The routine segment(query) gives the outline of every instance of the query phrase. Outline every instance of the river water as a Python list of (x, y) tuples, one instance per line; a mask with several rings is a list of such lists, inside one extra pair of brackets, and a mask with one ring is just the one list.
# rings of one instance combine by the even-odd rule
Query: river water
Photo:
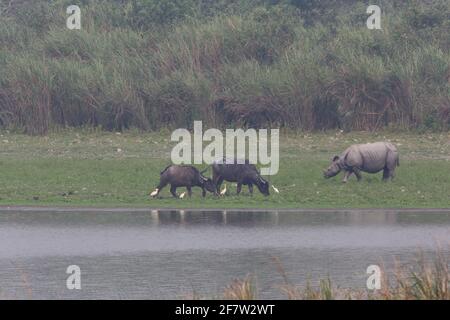
[[(366, 270), (369, 265), (383, 265), (387, 272), (392, 273), (394, 262), (410, 265), (421, 251), (427, 258), (438, 246), (445, 256), (450, 254), (450, 212), (419, 212), (375, 211), (328, 212), (184, 211), (150, 211), (136, 212), (66, 212), (0, 212), (0, 299), (180, 299), (198, 296), (209, 298), (220, 297), (224, 288), (234, 279), (251, 275), (256, 283), (260, 298), (277, 299), (285, 298), (280, 291), (285, 275), (291, 284), (304, 286), (308, 280), (313, 285), (320, 279), (330, 277), (333, 283), (344, 288), (365, 288), (367, 277)], [(66, 286), (68, 265), (78, 265), (81, 271), (81, 290), (69, 290)]]

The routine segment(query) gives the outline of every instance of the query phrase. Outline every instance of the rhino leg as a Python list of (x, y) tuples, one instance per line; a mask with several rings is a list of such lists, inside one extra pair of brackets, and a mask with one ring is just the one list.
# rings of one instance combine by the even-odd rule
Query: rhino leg
[(177, 193), (176, 195), (176, 191), (177, 187), (172, 185), (170, 189), (170, 193), (171, 193), (173, 197), (178, 198)]
[(388, 181), (390, 177), (390, 171), (386, 166), (383, 171), (383, 181)]
[(359, 169), (353, 169), (353, 172), (357, 178), (358, 181), (361, 181), (362, 177), (361, 172)]
[(385, 167), (383, 171), (383, 181), (388, 181), (389, 179), (393, 180), (395, 176), (395, 168), (391, 169), (390, 169), (387, 167)]
[(353, 171), (345, 171), (344, 176), (343, 182), (346, 183), (348, 182), (348, 180), (353, 173)]
[(192, 189), (189, 185), (187, 188), (189, 198), (190, 197), (191, 199), (192, 193)]
[(387, 154), (385, 167), (383, 177), (384, 180), (388, 180), (390, 177), (391, 181), (395, 176), (395, 170), (396, 168), (399, 164), (399, 156), (398, 151), (394, 150), (389, 150)]
[(392, 181), (395, 177), (395, 169), (396, 168), (390, 170), (390, 177)]

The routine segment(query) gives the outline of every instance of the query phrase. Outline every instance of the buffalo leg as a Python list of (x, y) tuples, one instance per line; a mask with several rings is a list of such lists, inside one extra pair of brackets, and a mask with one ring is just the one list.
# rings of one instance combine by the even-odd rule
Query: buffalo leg
[(206, 191), (204, 187), (202, 187), (202, 197), (204, 198), (206, 195)]
[(248, 186), (249, 191), (250, 195), (253, 195), (253, 184), (250, 183)]
[(242, 183), (238, 183), (237, 186), (237, 195), (239, 195), (241, 191), (242, 187)]
[(222, 181), (224, 180), (220, 178), (222, 177), (221, 176), (217, 174), (213, 171), (213, 184), (215, 185), (217, 193), (221, 192), (220, 191), (221, 179)]
[(224, 180), (222, 177), (218, 177), (216, 182), (214, 182), (216, 186), (216, 190), (217, 194), (220, 194), (220, 188)]
[(170, 191), (173, 197), (178, 198), (178, 195), (177, 197), (176, 191), (177, 187), (175, 186), (171, 186)]
[(158, 196), (161, 191), (161, 190), (168, 184), (164, 182), (160, 182), (156, 189), (157, 189), (157, 193), (156, 193), (155, 197)]

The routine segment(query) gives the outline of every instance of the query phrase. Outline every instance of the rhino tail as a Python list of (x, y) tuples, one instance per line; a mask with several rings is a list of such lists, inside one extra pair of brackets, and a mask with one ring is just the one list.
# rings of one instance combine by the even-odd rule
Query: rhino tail
[(399, 168), (400, 164), (399, 157), (397, 157), (396, 162), (396, 163)]

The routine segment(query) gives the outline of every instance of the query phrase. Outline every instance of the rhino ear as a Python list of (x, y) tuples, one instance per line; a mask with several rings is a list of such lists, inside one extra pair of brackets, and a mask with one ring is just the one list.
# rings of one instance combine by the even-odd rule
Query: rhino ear
[(340, 157), (336, 155), (333, 159), (332, 161), (334, 162), (340, 159)]

